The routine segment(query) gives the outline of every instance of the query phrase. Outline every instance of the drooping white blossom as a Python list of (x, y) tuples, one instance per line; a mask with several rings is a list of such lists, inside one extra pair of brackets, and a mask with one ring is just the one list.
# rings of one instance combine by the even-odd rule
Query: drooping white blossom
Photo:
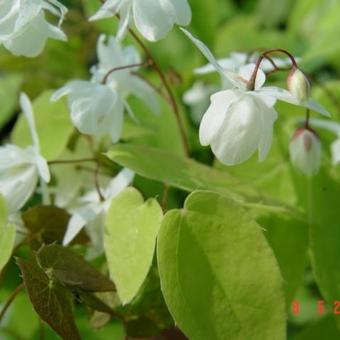
[(340, 163), (340, 123), (334, 121), (326, 120), (314, 119), (310, 119), (310, 124), (314, 127), (316, 127), (324, 129), (329, 131), (335, 134), (338, 137), (332, 142), (331, 147), (332, 164), (335, 166)]
[(90, 19), (90, 21), (111, 17), (117, 14), (120, 16), (120, 23), (118, 33), (117, 35), (119, 39), (123, 37), (132, 19), (134, 22), (137, 29), (144, 37), (150, 41), (156, 41), (165, 37), (175, 24), (185, 26), (189, 24), (192, 16), (190, 7), (187, 0), (107, 0), (98, 11)]
[(103, 223), (104, 216), (110, 205), (113, 198), (132, 183), (135, 174), (129, 169), (123, 169), (117, 176), (112, 179), (106, 188), (101, 190), (104, 199), (102, 202), (97, 191), (93, 190), (89, 192), (80, 198), (80, 206), (72, 210), (72, 216), (70, 220), (64, 237), (63, 244), (65, 245), (69, 244), (84, 227), (87, 226), (87, 231), (91, 238), (96, 239), (94, 243), (102, 244), (102, 235), (104, 226)]
[[(5, 48), (12, 52), (14, 55), (30, 57), (34, 57), (40, 54), (44, 49), (47, 39), (55, 39), (64, 41), (68, 39), (60, 28), (60, 26), (68, 9), (56, 0), (0, 0), (0, 44), (3, 44)], [(45, 17), (45, 12), (49, 12), (59, 17), (59, 24), (55, 26), (49, 23)]]
[(46, 183), (50, 181), (50, 174), (47, 162), (40, 153), (40, 147), (38, 137), (36, 130), (31, 102), (23, 92), (20, 97), (20, 104), (23, 112), (28, 122), (33, 142), (33, 145), (24, 149), (10, 144), (0, 147), (0, 192), (5, 198), (7, 202), (9, 213), (14, 213), (21, 209), (35, 191), (39, 179)]
[[(75, 127), (82, 133), (100, 137), (105, 135), (109, 135), (114, 143), (118, 141), (122, 132), (125, 111), (132, 115), (134, 115), (127, 101), (129, 95), (134, 95), (145, 101), (155, 113), (159, 109), (155, 91), (147, 83), (134, 73), (138, 70), (141, 60), (137, 50), (132, 46), (123, 47), (117, 39), (113, 37), (109, 37), (107, 43), (104, 35), (99, 37), (97, 46), (98, 64), (91, 68), (92, 78), (90, 81), (82, 81), (78, 80), (70, 82), (53, 94), (52, 100), (57, 100), (64, 96), (68, 96), (68, 103), (71, 114), (71, 119)], [(129, 65), (137, 65), (130, 68)]]
[(218, 92), (211, 96), (211, 105), (203, 116), (199, 131), (200, 143), (205, 146), (209, 145), (217, 158), (226, 165), (233, 165), (241, 163), (250, 158), (254, 152), (258, 151), (259, 162), (265, 159), (271, 147), (274, 123), (277, 118), (277, 113), (273, 108), (277, 100), (282, 100), (295, 105), (300, 105), (329, 116), (327, 111), (317, 103), (310, 99), (306, 100), (303, 104), (288, 91), (277, 87), (264, 86), (266, 76), (260, 68), (257, 73), (254, 89), (249, 89), (249, 83), (255, 68), (255, 64), (250, 64), (240, 67), (237, 73), (223, 69), (206, 46), (187, 31), (183, 29), (181, 30), (190, 38), (226, 82), (230, 84), (231, 89)]
[(299, 170), (304, 174), (308, 176), (312, 176), (319, 172), (321, 161), (321, 144), (319, 138), (316, 133), (312, 130), (308, 128), (301, 128), (297, 129), (290, 143), (289, 147), (289, 151), (291, 162), (294, 167)]

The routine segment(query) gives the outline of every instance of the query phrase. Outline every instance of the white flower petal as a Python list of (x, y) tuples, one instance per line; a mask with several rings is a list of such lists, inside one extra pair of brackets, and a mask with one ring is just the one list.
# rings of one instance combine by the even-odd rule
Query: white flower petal
[(51, 178), (49, 169), (47, 161), (41, 156), (39, 154), (36, 158), (36, 165), (40, 176), (45, 183), (49, 183)]
[[(236, 72), (239, 65), (235, 63), (233, 59), (231, 58), (226, 58), (224, 59), (220, 59), (216, 60), (217, 62), (223, 70), (232, 71), (232, 72)], [(212, 73), (217, 71), (215, 67), (210, 63), (196, 69), (195, 68), (194, 73), (198, 75), (202, 75)]]
[(311, 99), (309, 99), (305, 104), (305, 106), (311, 110), (319, 113), (325, 116), (330, 117), (331, 115), (324, 107), (315, 101)]
[(20, 1), (21, 0), (16, 0), (12, 1), (6, 1), (3, 4), (3, 0), (0, 7), (0, 42), (4, 42), (14, 32), (16, 21), (19, 15)]
[(37, 184), (38, 180), (38, 174), (35, 166), (27, 164), (20, 167), (9, 169), (9, 172), (0, 172), (0, 193), (5, 197), (8, 207), (10, 215), (11, 214), (20, 210), (25, 204), (33, 194)]
[(127, 3), (123, 5), (120, 11), (120, 15), (121, 15), (120, 19), (119, 26), (117, 34), (117, 38), (120, 40), (122, 40), (124, 38), (130, 22), (131, 16), (131, 4), (129, 3)]
[(259, 162), (261, 162), (266, 158), (268, 154), (272, 144), (273, 134), (273, 126), (278, 116), (277, 112), (273, 109), (272, 108), (267, 106), (260, 103), (259, 104), (261, 108), (262, 131), (261, 136), (258, 147), (258, 156)]
[(75, 210), (69, 221), (68, 226), (66, 232), (64, 236), (63, 243), (64, 246), (68, 245), (79, 233), (84, 227), (85, 225), (97, 217), (97, 211), (92, 208), (94, 207), (90, 204)]
[(302, 103), (296, 98), (288, 91), (282, 88), (266, 86), (261, 88), (257, 90), (258, 93), (266, 95), (271, 96), (279, 100), (295, 105), (308, 108), (311, 110), (319, 113), (326, 116), (330, 116), (330, 113), (322, 106), (318, 103), (311, 99), (310, 99), (306, 102)]
[(230, 106), (228, 111), (225, 115), (225, 118), (221, 125), (220, 133), (215, 137), (211, 144), (212, 151), (221, 162), (227, 165), (234, 165), (242, 163), (251, 157), (251, 156), (257, 149), (262, 136), (262, 121), (260, 118), (261, 110), (255, 98), (251, 96), (243, 96), (241, 99), (237, 100)]
[(107, 0), (102, 6), (94, 15), (89, 18), (89, 21), (93, 21), (111, 17), (114, 16), (119, 9), (119, 7), (123, 1), (124, 0)]
[(29, 98), (25, 93), (21, 93), (20, 96), (20, 105), (24, 115), (28, 123), (29, 128), (33, 142), (34, 145), (38, 153), (40, 150), (40, 145), (38, 136), (35, 124), (34, 115), (33, 111), (32, 104)]
[(156, 41), (161, 39), (165, 37), (171, 29), (173, 25), (173, 19), (162, 6), (162, 4), (160, 1), (150, 0), (145, 0), (141, 1), (132, 1), (134, 21), (136, 26), (138, 30), (144, 37), (150, 41)]
[(12, 144), (8, 144), (0, 147), (0, 172), (5, 171), (10, 168), (19, 167), (25, 164), (35, 164), (35, 158), (36, 154), (33, 147), (28, 147), (24, 149)]
[(121, 170), (110, 182), (108, 186), (105, 191), (105, 198), (106, 196), (108, 200), (111, 200), (132, 183), (133, 179), (134, 179), (135, 173), (129, 169), (125, 168), (125, 169)]
[(175, 23), (182, 26), (186, 26), (190, 24), (192, 17), (191, 9), (187, 1), (188, 0), (166, 0), (162, 2), (162, 4), (166, 9), (168, 13), (168, 14), (172, 16)]
[(319, 119), (311, 118), (309, 122), (312, 127), (316, 127), (325, 129), (330, 131), (333, 132), (339, 136), (340, 136), (340, 124), (337, 122), (330, 120)]
[(296, 105), (301, 105), (299, 101), (288, 91), (284, 89), (278, 87), (270, 86), (266, 86), (257, 90), (257, 94), (258, 93), (262, 95), (266, 95), (277, 99), (283, 101)]
[(204, 43), (197, 39), (188, 31), (183, 28), (180, 28), (186, 35), (196, 46), (207, 59), (210, 63), (210, 64), (214, 66), (216, 70), (222, 77), (226, 78), (228, 82), (239, 88), (245, 88), (245, 83), (241, 81), (241, 80), (237, 74), (223, 70), (221, 66), (217, 61), (211, 52), (208, 48)]
[(237, 91), (227, 90), (225, 91), (221, 91), (216, 93), (211, 96), (211, 103), (207, 111), (203, 116), (200, 126), (199, 131), (199, 136), (201, 145), (206, 146), (210, 144), (214, 139), (223, 127), (222, 125), (226, 118), (227, 112), (230, 106), (236, 100), (240, 99), (240, 95)]
[(331, 148), (332, 162), (334, 166), (340, 163), (340, 138), (338, 138), (331, 144)]
[(38, 15), (24, 26), (17, 32), (6, 41), (4, 42), (4, 46), (14, 54), (17, 55), (22, 55), (28, 57), (34, 57), (40, 54), (43, 50), (45, 46), (46, 42), (49, 37), (54, 39), (65, 40), (65, 36), (61, 30), (47, 23), (42, 14)]

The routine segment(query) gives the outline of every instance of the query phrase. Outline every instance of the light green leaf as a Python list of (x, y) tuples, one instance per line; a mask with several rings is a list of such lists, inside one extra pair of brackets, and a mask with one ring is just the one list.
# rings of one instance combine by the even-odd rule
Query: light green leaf
[[(40, 142), (42, 155), (49, 160), (55, 160), (63, 151), (73, 130), (73, 128), (70, 121), (68, 109), (63, 101), (51, 102), (50, 98), (53, 92), (51, 91), (46, 91), (35, 100), (33, 102), (33, 107), (38, 135)], [(16, 144), (23, 147), (30, 145), (32, 145), (32, 140), (25, 117), (21, 115), (16, 125), (12, 134), (12, 141)]]
[(299, 215), (295, 208), (287, 205), (265, 196), (252, 186), (248, 184), (245, 184), (243, 180), (229, 174), (227, 170), (221, 171), (217, 170), (188, 158), (183, 157), (169, 152), (141, 145), (115, 144), (106, 155), (108, 158), (122, 166), (129, 168), (141, 176), (154, 180), (166, 183), (170, 185), (189, 192), (200, 189), (214, 191), (231, 197), (252, 208), (260, 210), (269, 210), (283, 212), (295, 215)]
[(0, 228), (3, 228), (7, 223), (7, 204), (4, 197), (0, 194)]
[(265, 235), (269, 243), (273, 250), (281, 271), (283, 278), (287, 305), (289, 305), (302, 281), (306, 263), (307, 256), (308, 236), (308, 231), (307, 224), (284, 214), (272, 214), (267, 216), (263, 216), (258, 219), (259, 224), (265, 229)]
[(340, 228), (339, 200), (340, 194), (340, 183), (336, 181), (323, 169), (318, 175), (314, 177), (309, 185), (309, 195), (307, 203), (309, 219), (311, 257), (312, 267), (317, 282), (323, 296), (331, 303), (339, 298), (340, 294), (340, 263), (337, 256), (339, 252)]
[(3, 197), (0, 194), (0, 272), (7, 263), (12, 253), (15, 241), (15, 233), (16, 235), (15, 227), (7, 224), (7, 220), (6, 203)]
[(7, 263), (11, 256), (14, 245), (15, 239), (15, 233), (16, 235), (15, 227), (11, 225), (9, 225), (3, 228), (0, 228), (0, 250), (1, 248), (0, 257), (0, 272), (3, 268)]
[(115, 282), (119, 296), (124, 305), (134, 298), (145, 279), (152, 263), (156, 239), (159, 227), (163, 216), (161, 208), (155, 199), (149, 199), (145, 203), (142, 196), (135, 188), (128, 188), (115, 198), (112, 202), (106, 218), (106, 231), (104, 239), (104, 247), (109, 265), (109, 269), (112, 280)]
[(184, 333), (192, 340), (213, 339), (227, 339), (240, 340), (249, 339), (260, 340), (285, 339), (285, 306), (281, 276), (278, 265), (259, 225), (251, 219), (245, 210), (232, 200), (209, 192), (195, 192), (188, 197), (183, 210), (173, 210), (167, 213), (163, 220), (158, 239), (157, 251), (162, 290), (169, 309), (175, 321)]

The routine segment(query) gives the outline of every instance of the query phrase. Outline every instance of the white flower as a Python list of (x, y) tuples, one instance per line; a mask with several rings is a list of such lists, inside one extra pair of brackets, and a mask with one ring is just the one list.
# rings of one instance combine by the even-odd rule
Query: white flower
[(72, 121), (76, 128), (82, 133), (92, 135), (99, 137), (110, 134), (112, 142), (117, 142), (121, 135), (123, 126), (124, 114), (124, 110), (133, 115), (132, 111), (126, 99), (132, 94), (147, 102), (151, 109), (155, 111), (159, 109), (158, 102), (153, 89), (144, 81), (131, 72), (138, 70), (138, 65), (132, 68), (120, 69), (119, 68), (140, 63), (140, 58), (136, 49), (132, 46), (122, 47), (114, 37), (110, 37), (106, 46), (105, 43), (105, 36), (101, 36), (98, 40), (97, 49), (99, 63), (90, 70), (93, 75), (91, 81), (72, 81), (54, 93), (51, 99), (55, 101), (66, 95), (68, 96), (68, 103), (71, 114)]
[(24, 114), (28, 122), (33, 141), (33, 145), (23, 149), (13, 145), (6, 145), (0, 148), (0, 192), (5, 198), (7, 202), (9, 211), (11, 214), (21, 209), (34, 192), (39, 179), (46, 183), (50, 181), (50, 174), (46, 160), (41, 156), (39, 142), (35, 126), (33, 113), (31, 104), (29, 99), (23, 92), (20, 97), (20, 103)]
[[(66, 41), (66, 37), (59, 27), (60, 27), (67, 9), (56, 0), (0, 0), (0, 44), (2, 44), (15, 55), (22, 55), (28, 57), (34, 57), (40, 54), (44, 48), (48, 38)], [(55, 26), (51, 25), (45, 18), (45, 10), (55, 15), (60, 16), (59, 25)]]
[(289, 149), (290, 157), (292, 163), (294, 167), (298, 169), (304, 174), (308, 176), (314, 175), (319, 171), (321, 162), (321, 144), (319, 138), (313, 130), (305, 128), (299, 128), (295, 133), (290, 143)]
[[(259, 161), (264, 160), (268, 153), (271, 146), (273, 133), (273, 124), (277, 118), (277, 114), (273, 107), (278, 99), (297, 105), (301, 105), (300, 101), (293, 96), (289, 91), (275, 87), (267, 87), (263, 86), (266, 78), (264, 72), (259, 68), (254, 86), (254, 90), (248, 90), (248, 84), (254, 70), (256, 64), (251, 64), (240, 67), (238, 73), (223, 69), (213, 56), (209, 49), (200, 41), (192, 36), (188, 31), (181, 29), (195, 44), (219, 73), (230, 85), (233, 89), (218, 92), (211, 96), (211, 105), (204, 115), (201, 122), (199, 134), (201, 144), (205, 146), (210, 145), (213, 152), (218, 159), (223, 163), (227, 165), (233, 165), (241, 163), (248, 159), (258, 149)], [(307, 100), (303, 105), (322, 114), (329, 115), (325, 109), (311, 100)]]
[(138, 30), (144, 37), (150, 41), (156, 41), (165, 37), (175, 24), (185, 26), (189, 24), (191, 20), (191, 10), (187, 0), (107, 0), (102, 6), (97, 13), (90, 18), (90, 21), (111, 17), (116, 14), (120, 14), (120, 24), (117, 36), (119, 39), (123, 37), (127, 29), (132, 18)]
[[(216, 60), (222, 69), (229, 71), (238, 72), (240, 67), (250, 63), (255, 63), (259, 55), (258, 53), (231, 52), (229, 58), (224, 58)], [(196, 69), (195, 68), (195, 73), (201, 75), (216, 72), (216, 68), (210, 63), (205, 65)], [(291, 62), (289, 58), (284, 59), (275, 57), (272, 58), (272, 60), (278, 68), (285, 68), (290, 66)], [(261, 63), (260, 68), (265, 72), (270, 72), (274, 70), (274, 66), (268, 59), (264, 59)]]
[[(104, 197), (104, 201), (101, 201), (98, 192), (94, 190), (88, 193), (81, 198), (81, 205), (79, 208), (73, 209), (71, 218), (69, 222), (67, 230), (64, 237), (63, 244), (65, 245), (69, 244), (85, 225), (88, 227), (88, 233), (92, 236), (94, 227), (90, 224), (95, 222), (97, 231), (94, 234), (94, 238), (101, 239), (103, 230), (103, 217), (110, 205), (112, 199), (128, 186), (130, 185), (134, 177), (134, 173), (128, 169), (123, 169), (117, 176), (113, 178), (106, 188), (102, 193)], [(100, 231), (98, 236), (98, 227)]]
[(124, 109), (122, 100), (118, 97), (117, 93), (111, 90), (108, 86), (87, 81), (72, 81), (54, 93), (51, 100), (57, 100), (68, 94), (68, 102), (72, 121), (75, 127), (83, 134), (94, 135), (98, 137), (109, 134), (113, 142), (117, 142), (121, 134), (123, 123), (123, 113)]
[(331, 150), (332, 162), (334, 166), (340, 163), (340, 123), (332, 121), (329, 121), (317, 119), (312, 119), (311, 118), (310, 123), (313, 127), (317, 127), (325, 129), (337, 135), (337, 139), (331, 144)]

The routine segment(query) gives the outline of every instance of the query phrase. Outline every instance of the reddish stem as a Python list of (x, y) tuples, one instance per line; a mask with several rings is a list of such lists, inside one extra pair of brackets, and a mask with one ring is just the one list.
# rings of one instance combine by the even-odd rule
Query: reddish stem
[(144, 66), (151, 65), (150, 61), (144, 61), (146, 62), (121, 66), (113, 68), (108, 71), (103, 78), (102, 82), (101, 83), (105, 85), (108, 79), (111, 74), (117, 71), (124, 70), (132, 68)]
[[(255, 68), (250, 79), (248, 83), (248, 90), (252, 90), (251, 91), (255, 89), (255, 84), (258, 71), (260, 67), (262, 61), (266, 58), (268, 59), (268, 55), (279, 52), (287, 55), (291, 61), (292, 64), (291, 67), (298, 67), (295, 59), (294, 56), (287, 51), (283, 49), (277, 48), (279, 49), (271, 49), (266, 51), (259, 56), (256, 62)], [(275, 63), (274, 64), (276, 67)]]

